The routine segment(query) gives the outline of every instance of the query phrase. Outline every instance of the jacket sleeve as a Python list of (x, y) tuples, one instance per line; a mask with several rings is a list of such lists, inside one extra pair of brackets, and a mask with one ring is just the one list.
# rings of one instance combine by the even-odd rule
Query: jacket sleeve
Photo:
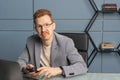
[(87, 73), (87, 69), (88, 71), (87, 66), (81, 55), (80, 55), (75, 47), (72, 39), (71, 39), (68, 41), (67, 42), (65, 46), (66, 46), (65, 49), (66, 47), (67, 58), (70, 64), (71, 65), (66, 66), (62, 66), (64, 72), (64, 76), (67, 77), (75, 76), (76, 75), (83, 74)]
[(29, 58), (28, 53), (29, 55), (28, 51), (27, 46), (26, 46), (23, 51), (21, 55), (19, 56), (17, 61), (19, 64), (22, 70), (23, 67), (26, 67), (27, 62), (28, 64)]
[(21, 69), (24, 67), (26, 67), (26, 64), (31, 63), (29, 62), (30, 60), (30, 52), (33, 52), (29, 50), (33, 50), (29, 48), (34, 46), (30, 46), (32, 45), (32, 37), (30, 37), (32, 36), (28, 37), (26, 41), (26, 45), (23, 51), (20, 56), (19, 56), (17, 61), (20, 65)]

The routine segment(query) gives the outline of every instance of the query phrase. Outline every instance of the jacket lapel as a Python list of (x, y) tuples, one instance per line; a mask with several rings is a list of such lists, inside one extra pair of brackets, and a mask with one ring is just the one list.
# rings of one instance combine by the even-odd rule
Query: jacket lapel
[[(55, 59), (57, 55), (58, 51), (58, 46), (57, 41), (55, 37), (55, 36), (54, 34), (53, 39), (51, 50), (51, 54), (50, 59), (51, 57), (50, 62), (50, 64), (53, 68), (56, 64), (55, 63)], [(35, 47), (35, 52), (34, 50), (35, 56), (35, 63), (37, 68), (41, 67), (40, 66), (40, 58), (42, 45), (40, 44), (42, 44), (41, 41), (37, 41), (36, 43), (36, 40), (34, 45)]]
[(52, 44), (51, 53), (51, 62), (50, 63), (52, 64), (49, 64), (53, 67), (55, 67), (55, 59), (57, 55), (58, 51), (58, 47), (56, 37), (55, 39), (55, 35), (54, 35)]
[(41, 47), (41, 42), (35, 42), (35, 60), (36, 64), (35, 62), (37, 68), (41, 67), (40, 66), (40, 57), (41, 49), (42, 45)]

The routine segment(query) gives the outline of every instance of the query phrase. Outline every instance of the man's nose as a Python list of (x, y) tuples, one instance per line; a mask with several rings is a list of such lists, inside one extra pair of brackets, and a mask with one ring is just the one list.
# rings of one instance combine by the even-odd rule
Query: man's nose
[(43, 25), (41, 28), (42, 31), (45, 31), (46, 29)]

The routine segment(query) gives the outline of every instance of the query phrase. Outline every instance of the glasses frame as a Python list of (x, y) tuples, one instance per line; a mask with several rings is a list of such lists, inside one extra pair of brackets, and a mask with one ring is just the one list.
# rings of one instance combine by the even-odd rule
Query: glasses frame
[(54, 22), (49, 23), (51, 24), (47, 23), (42, 25), (36, 25), (36, 28), (41, 29), (43, 29), (43, 26), (45, 28), (49, 28)]

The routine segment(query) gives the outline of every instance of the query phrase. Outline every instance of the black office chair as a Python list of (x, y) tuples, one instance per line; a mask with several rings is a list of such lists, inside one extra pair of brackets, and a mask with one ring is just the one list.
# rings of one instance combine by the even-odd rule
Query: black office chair
[(70, 37), (72, 39), (73, 39), (75, 46), (78, 50), (78, 51), (82, 56), (86, 63), (87, 65), (88, 52), (88, 46), (89, 42), (88, 37), (86, 33), (65, 33), (61, 32), (60, 34)]

